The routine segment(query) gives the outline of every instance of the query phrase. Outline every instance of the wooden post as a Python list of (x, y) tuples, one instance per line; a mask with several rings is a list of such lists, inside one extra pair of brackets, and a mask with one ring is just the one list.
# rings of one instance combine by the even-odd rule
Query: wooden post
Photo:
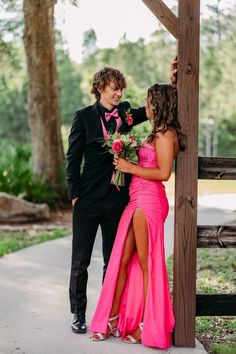
[(183, 131), (186, 136), (186, 150), (178, 155), (176, 163), (175, 206), (175, 233), (174, 256), (174, 309), (176, 324), (174, 334), (174, 345), (184, 347), (195, 347), (195, 325), (196, 303), (196, 260), (197, 238), (197, 185), (198, 173), (197, 169), (198, 161), (198, 112), (199, 90), (199, 36), (200, 0), (179, 0), (179, 22), (178, 35), (179, 40), (178, 69), (178, 115), (181, 125)]
[(165, 4), (162, 0), (142, 0), (146, 5), (153, 13), (159, 20), (168, 30), (177, 40), (178, 37), (178, 19), (175, 15)]

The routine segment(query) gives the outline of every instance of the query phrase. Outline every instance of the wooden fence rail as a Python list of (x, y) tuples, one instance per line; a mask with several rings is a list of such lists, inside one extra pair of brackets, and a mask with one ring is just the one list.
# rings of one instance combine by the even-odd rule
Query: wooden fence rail
[[(197, 225), (197, 248), (236, 248), (236, 225)], [(236, 315), (236, 294), (196, 294), (196, 316), (226, 316), (224, 315), (232, 316)], [(236, 180), (236, 158), (203, 157), (198, 157), (198, 179), (225, 180)], [(235, 211), (236, 209), (236, 199), (235, 201)]]
[(231, 158), (209, 157), (198, 157), (198, 177), (199, 179), (228, 180), (236, 180), (236, 158)]
[(235, 248), (236, 246), (236, 226), (232, 225), (226, 226), (227, 225), (217, 226), (207, 226), (209, 225), (199, 226), (198, 224), (197, 231), (197, 247), (200, 248)]
[(196, 316), (235, 316), (236, 314), (236, 295), (234, 294), (197, 294), (196, 297)]

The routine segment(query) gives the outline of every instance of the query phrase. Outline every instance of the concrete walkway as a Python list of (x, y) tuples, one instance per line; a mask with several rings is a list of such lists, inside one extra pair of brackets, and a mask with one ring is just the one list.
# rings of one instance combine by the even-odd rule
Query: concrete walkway
[[(195, 349), (179, 348), (172, 348), (166, 351), (149, 348), (139, 345), (126, 345), (118, 339), (112, 338), (106, 341), (97, 343), (93, 342), (89, 339), (89, 333), (76, 335), (71, 332), (70, 328), (71, 316), (69, 312), (68, 295), (68, 282), (70, 265), (71, 237), (66, 237), (27, 248), (8, 255), (0, 259), (0, 282), (1, 286), (0, 299), (0, 353), (9, 354), (15, 353), (22, 354), (91, 354), (95, 352), (99, 354), (130, 354), (134, 353), (141, 354), (161, 353), (190, 354), (201, 354), (206, 353), (199, 341)], [(95, 250), (90, 270), (90, 275), (88, 287), (88, 311), (87, 318), (89, 322), (99, 294), (101, 284), (102, 264), (100, 253)]]

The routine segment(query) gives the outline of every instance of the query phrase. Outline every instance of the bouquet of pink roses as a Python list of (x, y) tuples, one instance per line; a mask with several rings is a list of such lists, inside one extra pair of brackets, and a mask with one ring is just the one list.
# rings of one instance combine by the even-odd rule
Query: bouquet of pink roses
[[(122, 134), (116, 132), (116, 133), (112, 134), (108, 134), (108, 138), (104, 142), (103, 146), (105, 146), (111, 154), (116, 155), (123, 158), (128, 160), (134, 163), (138, 163), (138, 158), (137, 151), (140, 145), (140, 142), (135, 137), (132, 133)], [(125, 181), (124, 172), (117, 170), (113, 175), (111, 183), (117, 186), (123, 186), (125, 185)]]

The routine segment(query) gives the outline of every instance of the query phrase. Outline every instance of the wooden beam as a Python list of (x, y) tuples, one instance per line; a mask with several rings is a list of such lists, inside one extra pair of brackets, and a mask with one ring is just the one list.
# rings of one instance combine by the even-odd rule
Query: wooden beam
[(211, 226), (206, 225), (197, 227), (198, 231), (197, 247), (202, 248), (236, 248), (236, 226), (231, 225), (229, 226), (225, 225), (219, 226)]
[(236, 180), (236, 158), (231, 158), (209, 157), (199, 157), (198, 160), (198, 178), (201, 179), (207, 179), (222, 180), (220, 179), (229, 180)]
[(234, 294), (198, 294), (200, 295), (196, 295), (196, 315), (199, 316), (235, 316), (236, 314), (236, 295)]
[(186, 151), (178, 153), (176, 164), (175, 203), (174, 268), (173, 296), (174, 300), (174, 310), (176, 323), (174, 333), (174, 342), (175, 346), (184, 347), (195, 347), (195, 324), (196, 302), (196, 259), (197, 237), (197, 179), (198, 175), (197, 171), (198, 167), (198, 117), (199, 95), (199, 47), (200, 13), (200, 0), (181, 0), (179, 3), (179, 28), (178, 32), (179, 36), (178, 69), (178, 115), (182, 130), (186, 137)]
[(177, 40), (178, 37), (178, 19), (172, 11), (165, 4), (162, 0), (142, 0), (145, 4), (153, 13), (159, 20), (168, 30)]

